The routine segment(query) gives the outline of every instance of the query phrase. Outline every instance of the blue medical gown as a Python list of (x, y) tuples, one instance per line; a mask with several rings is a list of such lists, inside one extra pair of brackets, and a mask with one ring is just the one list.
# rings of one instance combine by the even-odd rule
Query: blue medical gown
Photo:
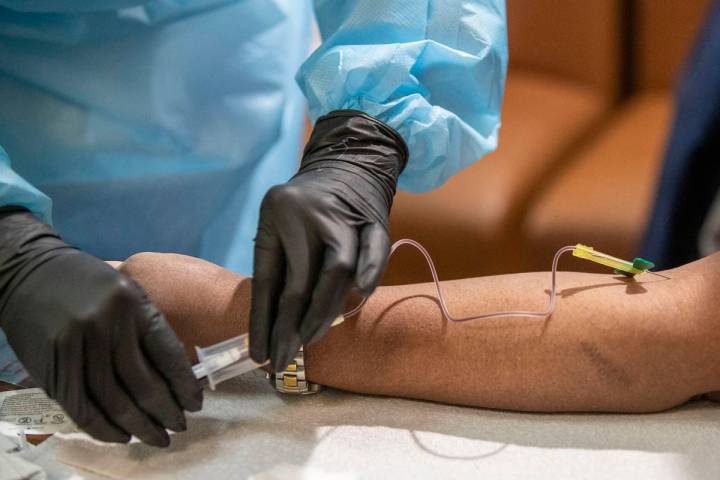
[(296, 79), (307, 97), (312, 120), (330, 111), (341, 108), (358, 109), (375, 116), (397, 130), (408, 144), (410, 160), (399, 180), (399, 188), (411, 191), (427, 191), (445, 182), (449, 177), (493, 150), (497, 145), (501, 106), (507, 62), (507, 44), (504, 0), (370, 0), (356, 1), (316, 0), (315, 7), (323, 42), (302, 67)]
[(0, 205), (23, 205), (54, 226), (67, 242), (103, 259), (123, 259), (138, 251), (177, 252), (201, 257), (242, 273), (251, 274), (252, 248), (261, 198), (270, 186), (287, 180), (296, 169), (303, 126), (304, 92), (312, 119), (335, 109), (352, 108), (366, 111), (398, 130), (408, 144), (411, 159), (400, 179), (400, 188), (417, 191), (431, 189), (496, 147), (507, 57), (504, 0), (410, 0), (316, 1), (315, 9), (323, 44), (300, 68), (310, 50), (312, 6), (306, 0), (55, 0), (0, 0), (0, 146)]

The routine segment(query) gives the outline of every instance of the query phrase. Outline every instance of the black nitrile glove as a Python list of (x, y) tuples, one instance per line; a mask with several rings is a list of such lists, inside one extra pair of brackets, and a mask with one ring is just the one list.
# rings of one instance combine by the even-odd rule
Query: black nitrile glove
[(353, 110), (339, 110), (319, 118), (306, 146), (299, 171), (288, 183), (271, 188), (263, 199), (255, 247), (253, 289), (250, 328), (251, 356), (255, 362), (263, 362), (270, 357), (275, 371), (283, 370), (302, 345), (318, 339), (328, 330), (332, 322), (343, 311), (346, 297), (354, 289), (366, 297), (375, 289), (385, 269), (390, 249), (388, 219), (398, 177), (406, 164), (408, 155), (405, 143), (396, 131), (369, 115)]
[(9, 343), (34, 381), (62, 406), (79, 427), (97, 439), (110, 442), (127, 442), (132, 434), (150, 445), (167, 446), (170, 440), (164, 428), (178, 431), (185, 430), (184, 410), (196, 411), (202, 407), (202, 391), (193, 374), (183, 346), (163, 316), (149, 301), (140, 286), (102, 261), (66, 245), (51, 227), (38, 221), (32, 214), (22, 209), (5, 208), (0, 211), (0, 327), (6, 333)]

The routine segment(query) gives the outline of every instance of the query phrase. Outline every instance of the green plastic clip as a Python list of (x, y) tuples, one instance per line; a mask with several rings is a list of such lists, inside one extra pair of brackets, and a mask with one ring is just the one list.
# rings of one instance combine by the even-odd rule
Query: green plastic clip
[(629, 277), (633, 277), (638, 274), (643, 273), (655, 267), (654, 263), (640, 257), (638, 257), (633, 260), (632, 265), (632, 269), (626, 270), (615, 269), (613, 273), (625, 275)]

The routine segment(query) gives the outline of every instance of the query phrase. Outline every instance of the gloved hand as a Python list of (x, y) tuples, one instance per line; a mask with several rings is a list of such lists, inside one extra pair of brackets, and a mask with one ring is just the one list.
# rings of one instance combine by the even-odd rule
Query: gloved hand
[(110, 442), (127, 442), (132, 434), (150, 445), (167, 446), (170, 440), (164, 428), (176, 431), (185, 430), (184, 410), (200, 410), (202, 403), (202, 390), (192, 373), (191, 366), (183, 347), (161, 313), (150, 303), (142, 289), (132, 280), (98, 259), (74, 249), (63, 242), (51, 227), (40, 222), (30, 213), (22, 209), (4, 208), (0, 213), (0, 326), (4, 331), (12, 348), (34, 381), (62, 406), (79, 427), (97, 439)]
[(371, 116), (352, 110), (338, 110), (318, 119), (305, 149), (299, 171), (288, 183), (271, 188), (263, 199), (255, 242), (253, 288), (250, 327), (250, 347), (253, 360), (260, 363), (270, 358), (275, 371), (283, 370), (302, 345), (318, 339), (328, 330), (332, 322), (343, 311), (346, 297), (354, 289), (366, 297), (374, 290), (385, 269), (390, 249), (388, 218), (398, 178), (407, 161), (407, 147), (397, 132)]

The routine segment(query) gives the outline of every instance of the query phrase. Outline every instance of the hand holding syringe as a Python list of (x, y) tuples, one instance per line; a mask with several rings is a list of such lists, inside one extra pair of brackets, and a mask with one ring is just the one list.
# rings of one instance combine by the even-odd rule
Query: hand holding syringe
[[(268, 364), (268, 362), (261, 364), (256, 363), (250, 358), (248, 333), (218, 343), (206, 348), (195, 347), (199, 362), (193, 366), (193, 372), (198, 379), (206, 378), (209, 387), (214, 390), (216, 385), (224, 381)], [(339, 315), (331, 325), (335, 326), (344, 321), (344, 315)]]

